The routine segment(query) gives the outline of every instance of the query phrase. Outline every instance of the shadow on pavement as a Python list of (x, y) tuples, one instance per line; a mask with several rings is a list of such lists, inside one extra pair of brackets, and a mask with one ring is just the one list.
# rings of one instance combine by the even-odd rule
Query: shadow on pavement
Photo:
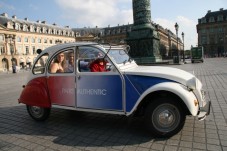
[(149, 134), (145, 127), (143, 122), (141, 119), (137, 118), (130, 119), (130, 118), (124, 116), (104, 114), (90, 113), (80, 112), (58, 109), (52, 109), (49, 119), (43, 122), (37, 122), (32, 119), (28, 114), (24, 105), (17, 106), (0, 108), (0, 134), (15, 134), (28, 135), (32, 137), (40, 137), (56, 144), (64, 145), (68, 146), (91, 147), (97, 146), (98, 147), (118, 146), (131, 145), (145, 143), (151, 141), (162, 141), (167, 139), (156, 139)]

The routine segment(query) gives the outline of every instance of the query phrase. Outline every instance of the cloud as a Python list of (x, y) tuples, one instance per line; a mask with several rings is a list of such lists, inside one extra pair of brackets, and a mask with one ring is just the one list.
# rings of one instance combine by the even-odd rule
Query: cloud
[(63, 13), (61, 17), (62, 18), (68, 19), (72, 20), (75, 24), (76, 27), (90, 26), (93, 27), (97, 26), (102, 27), (107, 27), (108, 25), (113, 26), (117, 26), (118, 24), (122, 25), (123, 24), (133, 23), (133, 17), (132, 8), (122, 7), (125, 6), (131, 5), (131, 0), (75, 0), (56, 0), (57, 3), (62, 10), (63, 8)]
[(15, 7), (11, 5), (9, 5), (3, 2), (0, 2), (0, 8), (4, 8), (10, 10), (15, 10)]
[(171, 20), (162, 18), (155, 18), (153, 21), (158, 24), (162, 26), (164, 28), (166, 28), (170, 30), (175, 34), (176, 34), (176, 31), (174, 26), (176, 22), (178, 23), (179, 27), (178, 35), (182, 40), (182, 36), (181, 35), (183, 31), (184, 33), (185, 50), (186, 49), (190, 49), (192, 44), (193, 46), (197, 45), (198, 41), (197, 39), (198, 37), (196, 29), (196, 22), (183, 16), (177, 16), (175, 20)]

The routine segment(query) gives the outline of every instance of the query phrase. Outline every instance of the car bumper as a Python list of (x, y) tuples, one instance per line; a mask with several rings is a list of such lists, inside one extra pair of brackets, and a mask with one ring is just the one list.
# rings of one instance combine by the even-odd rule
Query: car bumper
[(198, 120), (200, 121), (205, 119), (207, 115), (211, 114), (210, 113), (211, 101), (208, 101), (206, 105), (203, 107), (201, 107), (198, 115)]

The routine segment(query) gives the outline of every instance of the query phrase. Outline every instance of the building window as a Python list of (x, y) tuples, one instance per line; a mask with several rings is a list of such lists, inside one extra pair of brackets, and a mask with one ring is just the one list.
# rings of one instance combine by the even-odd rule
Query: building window
[(27, 44), (28, 40), (28, 37), (25, 37), (24, 39), (24, 43), (25, 41)]
[(18, 54), (22, 54), (22, 47), (21, 46), (17, 46), (17, 52)]
[(223, 21), (223, 15), (219, 15), (218, 17), (218, 21)]
[(214, 17), (210, 17), (209, 20), (209, 22), (214, 22), (214, 20), (215, 22)]
[(28, 31), (28, 26), (27, 25), (23, 25), (23, 31)]
[(0, 35), (0, 42), (3, 42), (4, 40), (4, 35)]
[(201, 19), (201, 23), (206, 23), (206, 18), (205, 17)]
[(47, 43), (47, 39), (44, 39), (44, 43)]
[(29, 53), (29, 47), (27, 46), (25, 47), (26, 51), (26, 55), (30, 54)]
[(38, 33), (42, 32), (40, 31), (40, 27), (37, 27), (36, 30), (37, 34)]
[(213, 33), (214, 32), (214, 28), (211, 27), (210, 29), (210, 33)]
[(223, 32), (223, 28), (221, 27), (219, 27), (218, 30), (218, 32)]
[(15, 23), (15, 28), (16, 30), (20, 30), (20, 25), (17, 23)]
[(38, 43), (41, 43), (41, 38), (38, 38)]
[(49, 44), (52, 44), (52, 40), (48, 41), (51, 43)]
[(203, 44), (207, 44), (207, 37), (206, 36), (202, 36), (201, 39), (201, 43)]
[(33, 53), (34, 54), (36, 54), (35, 46), (32, 47)]
[(5, 52), (4, 46), (0, 46), (0, 53), (2, 54), (6, 53)]
[(34, 43), (35, 43), (35, 38), (31, 38), (31, 42)]
[(201, 33), (206, 33), (206, 29), (201, 29)]
[(21, 37), (17, 37), (17, 42), (21, 42)]

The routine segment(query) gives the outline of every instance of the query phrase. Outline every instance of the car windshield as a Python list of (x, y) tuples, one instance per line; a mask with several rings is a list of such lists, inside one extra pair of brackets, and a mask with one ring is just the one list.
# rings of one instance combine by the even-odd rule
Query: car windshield
[(114, 49), (112, 50), (110, 50), (109, 53), (108, 53), (112, 60), (116, 62), (118, 64), (127, 63), (125, 62), (130, 61), (130, 58), (126, 52), (122, 49), (116, 49), (118, 50)]

